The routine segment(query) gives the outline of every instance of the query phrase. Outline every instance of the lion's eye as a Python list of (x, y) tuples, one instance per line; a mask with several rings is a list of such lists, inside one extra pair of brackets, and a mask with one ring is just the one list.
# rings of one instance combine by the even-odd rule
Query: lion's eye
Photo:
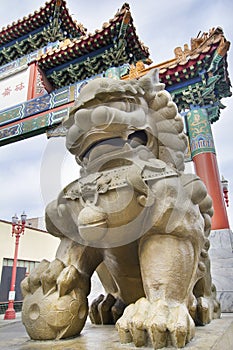
[(112, 98), (110, 97), (106, 103), (105, 101), (105, 105), (109, 107), (118, 109), (123, 111), (128, 112), (134, 111), (136, 107), (136, 103), (135, 98), (131, 97), (129, 97), (121, 98), (119, 101), (119, 98), (113, 97)]
[(128, 111), (128, 103), (126, 103), (123, 101), (111, 101), (108, 106), (111, 108), (113, 108), (123, 111)]

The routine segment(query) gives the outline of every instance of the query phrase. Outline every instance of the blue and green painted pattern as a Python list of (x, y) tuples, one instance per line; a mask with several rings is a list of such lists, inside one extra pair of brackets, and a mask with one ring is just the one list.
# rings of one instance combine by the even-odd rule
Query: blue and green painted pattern
[[(67, 105), (75, 101), (83, 86), (86, 85), (88, 80), (93, 79), (103, 75), (99, 75), (57, 90), (26, 102), (9, 108), (4, 110), (0, 111), (0, 146), (8, 143), (17, 141), (20, 139), (32, 136), (38, 134), (44, 133), (47, 128), (54, 126), (60, 123), (67, 114), (69, 109)], [(59, 110), (53, 111), (53, 109), (61, 107)]]
[(29, 63), (36, 60), (39, 57), (43, 54), (45, 54), (48, 49), (51, 49), (57, 47), (59, 43), (57, 40), (56, 42), (52, 43), (50, 43), (46, 46), (40, 49), (34, 51), (15, 60), (1, 66), (0, 69), (0, 79), (2, 79), (11, 75), (15, 74), (16, 72), (21, 70), (27, 68)]
[(66, 107), (60, 110), (43, 114), (34, 118), (30, 118), (26, 119), (19, 123), (0, 129), (0, 145), (9, 144), (7, 143), (13, 142), (32, 136), (44, 133), (46, 129), (55, 125), (61, 123), (62, 119), (66, 116), (70, 109)]
[(208, 152), (215, 153), (215, 149), (211, 127), (208, 116), (207, 110), (203, 108), (195, 108), (190, 110), (187, 114), (187, 124), (190, 142), (191, 154), (192, 158), (198, 154)]

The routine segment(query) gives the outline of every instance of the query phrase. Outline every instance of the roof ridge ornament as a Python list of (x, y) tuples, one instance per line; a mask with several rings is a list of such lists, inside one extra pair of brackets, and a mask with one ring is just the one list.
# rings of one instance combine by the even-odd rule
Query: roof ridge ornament
[(182, 62), (186, 61), (188, 57), (197, 53), (200, 53), (201, 48), (208, 46), (213, 42), (215, 41), (217, 37), (222, 36), (222, 38), (218, 49), (217, 50), (219, 54), (223, 57), (229, 49), (230, 43), (226, 41), (224, 37), (222, 28), (218, 27), (216, 28), (212, 28), (207, 32), (203, 32), (202, 35), (200, 30), (196, 38), (191, 38), (191, 46), (190, 50), (188, 44), (184, 44), (184, 48), (183, 50), (181, 46), (176, 47), (174, 50), (175, 58), (178, 62)]

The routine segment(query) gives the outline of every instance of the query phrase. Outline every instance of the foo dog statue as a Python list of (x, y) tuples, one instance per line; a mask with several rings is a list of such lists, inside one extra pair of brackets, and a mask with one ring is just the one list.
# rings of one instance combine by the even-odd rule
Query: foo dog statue
[[(212, 203), (204, 185), (196, 175), (184, 173), (184, 152), (187, 146), (181, 117), (177, 114), (177, 108), (163, 84), (159, 83), (157, 70), (153, 70), (142, 78), (128, 81), (98, 78), (89, 82), (82, 90), (71, 113), (64, 122), (68, 130), (66, 139), (67, 147), (81, 166), (80, 178), (67, 186), (60, 194), (57, 200), (46, 207), (46, 224), (49, 233), (60, 238), (61, 242), (53, 262), (43, 261), (22, 283), (24, 298), (22, 319), (30, 337), (37, 340), (59, 339), (77, 336), (84, 326), (89, 311), (91, 321), (96, 324), (116, 323), (121, 344), (133, 342), (138, 348), (150, 344), (155, 350), (167, 346), (183, 347), (194, 337), (195, 325), (203, 325), (220, 316), (220, 308), (210, 274), (210, 263), (208, 255), (209, 244), (208, 237), (211, 225)], [(94, 300), (89, 310), (87, 297), (90, 292), (90, 282), (93, 271), (97, 271), (106, 292), (106, 296), (101, 295)]]

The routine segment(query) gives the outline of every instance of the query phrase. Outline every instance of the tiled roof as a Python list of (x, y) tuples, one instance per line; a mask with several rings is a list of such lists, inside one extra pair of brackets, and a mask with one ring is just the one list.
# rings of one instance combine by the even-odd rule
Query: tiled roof
[(37, 11), (17, 21), (10, 24), (6, 27), (3, 27), (0, 31), (0, 47), (20, 38), (25, 35), (28, 34), (49, 23), (52, 16), (54, 16), (54, 11), (59, 8), (59, 17), (63, 31), (67, 31), (67, 33), (72, 34), (73, 37), (77, 37), (81, 35), (85, 35), (86, 29), (80, 24), (73, 20), (66, 6), (66, 0), (50, 0), (42, 7)]
[[(225, 38), (222, 28), (218, 28), (209, 30), (209, 33), (204, 33), (199, 37), (191, 39), (191, 49), (185, 43), (184, 48), (178, 47), (174, 49), (175, 58), (159, 64), (137, 70), (137, 66), (132, 66), (130, 73), (123, 79), (134, 78), (138, 78), (154, 68), (159, 68), (160, 81), (166, 85), (166, 89), (172, 93), (174, 99), (180, 110), (189, 108), (191, 104), (202, 105), (215, 104), (215, 107), (224, 108), (220, 102), (220, 98), (232, 96), (230, 90), (231, 84), (227, 68), (227, 53), (231, 44)], [(218, 115), (215, 112), (215, 116), (211, 115), (210, 120), (212, 122), (218, 119)]]
[[(42, 69), (53, 84), (57, 85), (53, 78), (57, 72), (64, 77), (66, 74), (65, 85), (71, 82), (69, 75), (76, 74), (75, 71), (79, 72), (83, 71), (81, 67), (84, 62), (86, 67), (83, 72), (82, 76), (75, 78), (81, 80), (87, 76), (100, 73), (109, 67), (109, 64), (115, 66), (128, 62), (131, 63), (140, 60), (146, 62), (150, 62), (148, 49), (138, 38), (128, 4), (124, 4), (120, 10), (116, 14), (113, 19), (110, 19), (108, 23), (104, 23), (101, 29), (74, 39), (66, 40), (60, 44), (58, 48), (50, 50), (41, 56), (38, 60), (38, 66)], [(104, 54), (113, 57), (109, 61), (105, 58)], [(94, 65), (90, 63), (92, 59), (95, 59)]]
[(13, 23), (4, 28), (1, 29), (0, 34), (0, 67), (21, 57), (29, 54), (61, 40), (68, 38), (77, 38), (86, 34), (86, 29), (81, 24), (77, 24), (70, 15), (64, 0), (51, 0), (38, 10), (24, 18)]
[[(224, 43), (226, 48), (226, 52), (224, 52), (224, 56), (229, 48), (230, 44), (225, 38), (222, 29), (218, 27), (217, 29), (213, 29), (210, 31), (210, 35), (204, 34), (200, 39), (196, 38), (191, 40), (191, 49), (188, 48), (187, 44), (184, 45), (185, 47), (183, 51), (181, 47), (179, 47), (174, 50), (176, 57), (174, 58), (146, 68), (136, 73), (138, 78), (139, 77), (145, 74), (150, 70), (154, 68), (159, 68), (160, 78), (165, 84), (169, 82), (173, 77), (174, 83), (177, 79), (178, 73), (182, 72), (186, 69), (193, 70), (193, 65), (204, 64), (204, 59), (210, 59), (221, 44)], [(129, 78), (130, 74), (124, 78), (126, 79)], [(170, 79), (165, 77), (170, 75)], [(187, 74), (186, 79), (190, 78)], [(179, 76), (180, 79), (183, 76)], [(184, 77), (185, 80), (185, 74)]]
[[(160, 69), (160, 75), (161, 79), (165, 84), (169, 83), (169, 79), (176, 81), (178, 76), (181, 80), (184, 79), (190, 79), (190, 75), (193, 70), (195, 64), (195, 73), (198, 74), (205, 66), (209, 65), (212, 60), (213, 56), (216, 51), (221, 50), (220, 45), (224, 46), (226, 50), (222, 56), (223, 57), (226, 53), (229, 48), (230, 43), (225, 39), (223, 32), (221, 28), (212, 29), (209, 34), (204, 33), (202, 37), (200, 38), (191, 39), (191, 47), (190, 51), (186, 45), (186, 52), (179, 48), (177, 48), (173, 51), (179, 51), (176, 56), (173, 62), (166, 63), (162, 63), (158, 65)], [(168, 74), (172, 78), (167, 78)]]
[(104, 23), (101, 29), (87, 34), (86, 29), (80, 24), (78, 25), (70, 16), (64, 0), (51, 0), (38, 10), (28, 16), (9, 25), (0, 32), (0, 67), (38, 50), (43, 49), (43, 54), (37, 59), (39, 68), (43, 71), (54, 88), (59, 88), (94, 75), (101, 73), (110, 67), (117, 66), (127, 63), (132, 63), (140, 60), (147, 63), (151, 63), (148, 49), (138, 38), (130, 11), (129, 5), (125, 3), (112, 19)]

